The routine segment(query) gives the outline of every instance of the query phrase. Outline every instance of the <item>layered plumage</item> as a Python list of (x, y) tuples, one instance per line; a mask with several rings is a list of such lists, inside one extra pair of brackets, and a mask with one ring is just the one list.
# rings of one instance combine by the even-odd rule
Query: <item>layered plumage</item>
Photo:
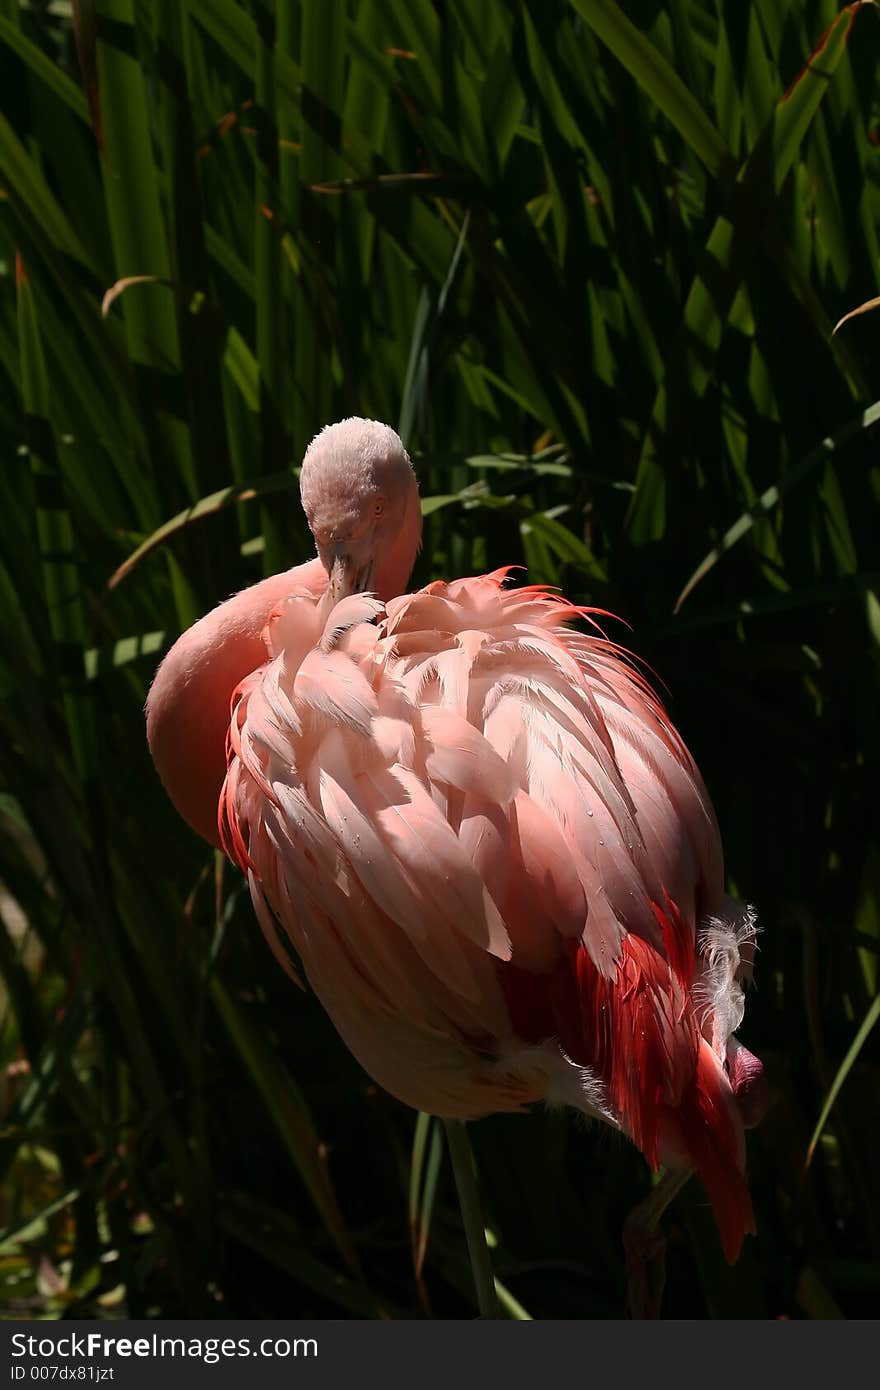
[[(466, 1119), (539, 1101), (570, 1105), (629, 1134), (652, 1165), (701, 1173), (730, 1259), (754, 1223), (744, 1173), (743, 1128), (759, 1119), (766, 1095), (761, 1064), (736, 1038), (756, 943), (753, 913), (725, 896), (718, 826), (698, 771), (654, 694), (626, 656), (596, 628), (587, 636), (572, 623), (592, 616), (543, 588), (506, 588), (504, 572), (429, 587), (402, 597), (422, 533), (417, 485), (408, 455), (396, 433), (376, 422), (350, 418), (320, 432), (302, 460), (301, 495), (319, 558), (235, 595), (183, 634), (159, 668), (147, 702), (147, 732), (156, 765), (175, 807), (202, 836), (223, 845), (247, 875), (256, 912), (275, 955), (295, 978), (301, 968), (365, 1070), (402, 1101), (441, 1116)], [(680, 1180), (674, 1173), (653, 1192), (646, 1226), (632, 1225), (631, 1260), (652, 1259), (650, 1226)]]
[(272, 611), (264, 634), (266, 663), (246, 676), (234, 693), (228, 740), (228, 771), (219, 806), (221, 842), (247, 875), (257, 915), (274, 951), (292, 975), (301, 967), (350, 1049), (374, 1078), (405, 1103), (443, 1116), (467, 1119), (544, 1100), (573, 1106), (628, 1133), (652, 1166), (696, 1167), (709, 1193), (728, 1259), (754, 1224), (744, 1173), (743, 1123), (760, 1083), (760, 1065), (731, 1037), (742, 1016), (742, 982), (750, 973), (754, 947), (754, 916), (724, 896), (720, 838), (711, 805), (696, 766), (648, 685), (614, 643), (570, 626), (585, 613), (543, 588), (509, 589), (502, 573), (442, 584), (382, 604), (370, 596), (349, 596), (330, 610), (309, 590), (294, 591)]

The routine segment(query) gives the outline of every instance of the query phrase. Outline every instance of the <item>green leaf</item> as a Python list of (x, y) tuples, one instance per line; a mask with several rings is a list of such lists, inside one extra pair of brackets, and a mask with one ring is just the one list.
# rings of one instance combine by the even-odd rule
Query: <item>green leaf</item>
[(816, 1146), (823, 1131), (839, 1094), (862, 1050), (870, 1034), (880, 1018), (880, 994), (872, 1002), (864, 1019), (846, 1055), (840, 1065), (827, 1094), (807, 1149), (806, 1161), (807, 1167), (812, 1160)]
[(109, 647), (89, 648), (84, 653), (85, 672), (88, 679), (96, 679), (111, 669), (115, 669), (142, 658), (149, 657), (154, 663), (157, 656), (163, 653), (168, 644), (168, 639), (165, 631), (155, 631), (136, 636), (119, 639)]
[(870, 429), (880, 421), (880, 401), (877, 401), (831, 436), (824, 440), (797, 465), (786, 474), (782, 482), (767, 489), (760, 496), (757, 503), (739, 518), (724, 534), (720, 542), (706, 556), (691, 576), (676, 600), (674, 612), (678, 612), (689, 595), (724, 554), (749, 532), (760, 519), (777, 506), (781, 499), (822, 463), (830, 460), (834, 453), (864, 430)]
[(22, 144), (4, 115), (0, 114), (0, 175), (7, 185), (7, 194), (16, 204), (20, 203), (33, 217), (54, 246), (62, 253), (85, 264), (90, 263), (86, 253), (63, 211), (54, 197), (39, 167), (27, 154)]
[(0, 15), (0, 40), (10, 48), (22, 62), (26, 64), (37, 80), (49, 90), (83, 122), (89, 123), (88, 105), (82, 93), (72, 80), (32, 42), (25, 35), (19, 27)]
[(571, 0), (572, 5), (675, 127), (712, 174), (717, 174), (731, 158), (719, 133), (687, 86), (650, 41), (627, 17), (615, 0)]
[(322, 1157), (315, 1127), (305, 1098), (259, 1030), (254, 1028), (246, 1010), (238, 1004), (218, 976), (214, 974), (209, 987), (215, 1005), (232, 1037), (239, 1055), (256, 1086), (299, 1174), (323, 1219), (326, 1228), (351, 1272), (358, 1273), (358, 1262), (350, 1236), (341, 1214), (329, 1172)]
[(297, 485), (297, 477), (291, 473), (281, 473), (274, 476), (256, 480), (252, 483), (228, 486), (199, 500), (179, 513), (161, 526), (141, 543), (115, 571), (107, 582), (107, 591), (113, 590), (138, 566), (145, 556), (164, 544), (179, 531), (193, 523), (215, 515), (232, 505), (290, 490)]
[(829, 26), (815, 47), (806, 65), (777, 105), (772, 122), (772, 143), (775, 186), (779, 191), (793, 163), (814, 115), (843, 56), (854, 23), (859, 12), (866, 6), (876, 10), (875, 0), (856, 0), (845, 8)]
[(419, 1111), (413, 1134), (409, 1189), (409, 1218), (414, 1270), (417, 1282), (421, 1287), (424, 1265), (434, 1212), (438, 1177), (442, 1163), (443, 1147), (440, 1122), (435, 1117)]

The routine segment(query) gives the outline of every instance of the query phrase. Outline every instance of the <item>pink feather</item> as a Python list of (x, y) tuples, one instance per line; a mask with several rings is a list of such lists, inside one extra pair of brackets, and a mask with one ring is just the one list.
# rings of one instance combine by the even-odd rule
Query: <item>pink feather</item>
[[(303, 462), (303, 492), (326, 565), (347, 548), (357, 552), (356, 573), (374, 574), (381, 600), (351, 592), (337, 602), (313, 564), (239, 595), (185, 635), (160, 668), (147, 707), (151, 749), (175, 803), (200, 832), (213, 839), (216, 818), (225, 851), (247, 872), (258, 920), (283, 968), (295, 974), (278, 934), (285, 932), (342, 1037), (376, 1080), (407, 1103), (436, 1114), (464, 1119), (562, 1097), (629, 1134), (651, 1164), (693, 1165), (708, 1188), (729, 1259), (753, 1225), (744, 1171), (743, 1119), (752, 1124), (762, 1105), (761, 1065), (733, 1037), (754, 956), (754, 914), (724, 896), (721, 845), (712, 806), (695, 764), (652, 690), (625, 652), (598, 631), (593, 614), (538, 586), (508, 589), (509, 569), (399, 595), (419, 542), (418, 496), (408, 459), (394, 433), (372, 422), (346, 421), (319, 435)], [(364, 538), (378, 488), (393, 502), (392, 474), (400, 485), (399, 526), (381, 555)], [(216, 771), (218, 729), (228, 748), (222, 790)], [(571, 626), (579, 618), (594, 625), (588, 634)], [(348, 485), (350, 458), (356, 461), (354, 493)]]

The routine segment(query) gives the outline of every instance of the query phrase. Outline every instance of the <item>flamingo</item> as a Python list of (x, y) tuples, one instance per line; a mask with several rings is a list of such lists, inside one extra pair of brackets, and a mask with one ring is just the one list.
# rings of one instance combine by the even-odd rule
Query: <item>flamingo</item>
[(183, 633), (159, 667), (146, 704), (148, 743), (164, 786), (184, 820), (241, 866), (267, 943), (297, 984), (302, 971), (352, 1053), (379, 1085), (410, 1106), (459, 1122), (540, 1102), (573, 1108), (628, 1135), (652, 1167), (669, 1169), (628, 1231), (632, 1267), (652, 1256), (658, 1214), (693, 1170), (708, 1192), (726, 1258), (732, 1262), (755, 1224), (745, 1172), (744, 1130), (759, 1119), (766, 1099), (762, 1064), (736, 1038), (755, 952), (755, 912), (725, 895), (719, 827), (699, 771), (652, 689), (623, 651), (600, 632), (571, 625), (594, 614), (542, 586), (511, 588), (506, 570), (404, 592), (422, 538), (418, 485), (398, 434), (379, 422), (354, 418), (326, 427), (308, 446), (301, 469), (301, 497), (318, 557), (236, 594)]

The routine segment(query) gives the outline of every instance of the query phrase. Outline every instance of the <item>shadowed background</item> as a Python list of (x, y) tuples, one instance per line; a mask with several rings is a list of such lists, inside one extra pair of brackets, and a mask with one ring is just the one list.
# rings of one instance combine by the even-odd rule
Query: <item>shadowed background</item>
[[(314, 999), (296, 992), (267, 952), (240, 877), (178, 821), (153, 774), (143, 734), (143, 700), (158, 659), (185, 626), (231, 592), (312, 552), (292, 471), (317, 428), (350, 413), (380, 418), (399, 428), (416, 460), (427, 519), (417, 582), (513, 564), (632, 625), (605, 624), (650, 663), (711, 790), (723, 832), (730, 891), (756, 904), (764, 932), (742, 1039), (768, 1066), (772, 1107), (748, 1146), (759, 1232), (734, 1270), (725, 1266), (704, 1193), (693, 1183), (669, 1212), (668, 1316), (871, 1316), (879, 1297), (880, 1198), (877, 1185), (880, 856), (876, 813), (880, 652), (878, 317), (840, 318), (877, 295), (880, 168), (877, 8), (819, 0), (358, 0), (29, 0), (0, 0), (0, 973), (0, 1309), (5, 1316), (474, 1316), (470, 1271), (441, 1129), (378, 1092), (345, 1050)], [(645, 1163), (630, 1146), (564, 1115), (536, 1112), (472, 1126), (504, 1308), (510, 1317), (619, 1317), (624, 1306), (621, 1221), (650, 1185)]]

